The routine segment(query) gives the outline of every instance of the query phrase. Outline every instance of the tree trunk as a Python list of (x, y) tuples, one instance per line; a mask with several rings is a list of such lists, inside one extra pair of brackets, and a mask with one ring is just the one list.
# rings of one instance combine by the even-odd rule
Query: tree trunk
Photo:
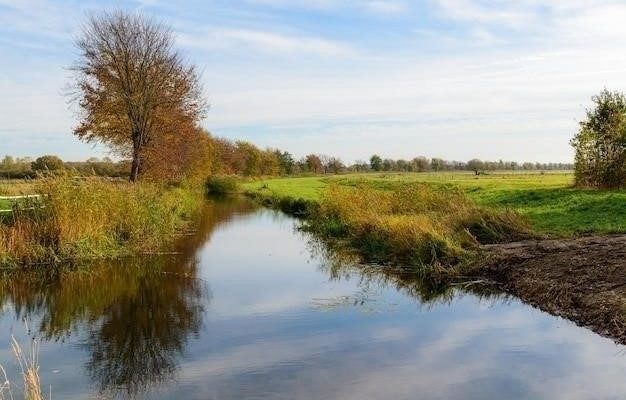
[(131, 167), (130, 181), (132, 182), (136, 182), (138, 180), (140, 172), (141, 165), (140, 154), (140, 146), (137, 142), (137, 140), (136, 139), (133, 148), (133, 157)]
[(131, 167), (130, 181), (135, 183), (138, 179), (139, 175), (139, 165), (140, 167), (139, 159), (138, 155), (134, 154)]

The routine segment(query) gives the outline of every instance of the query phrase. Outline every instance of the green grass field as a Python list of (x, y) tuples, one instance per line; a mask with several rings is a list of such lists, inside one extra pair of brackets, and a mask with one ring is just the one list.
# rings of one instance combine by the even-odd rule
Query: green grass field
[(460, 188), (479, 205), (487, 207), (510, 208), (516, 210), (528, 220), (536, 231), (556, 235), (569, 235), (591, 233), (626, 233), (626, 190), (604, 191), (572, 188), (573, 175), (569, 173), (495, 173), (477, 176), (471, 173), (446, 173), (378, 173), (354, 174), (320, 177), (281, 178), (251, 181), (244, 184), (244, 190), (249, 191), (314, 200), (318, 199), (324, 188), (333, 183), (352, 186), (365, 184), (383, 190), (393, 188), (408, 182), (422, 182), (434, 185), (454, 186)]

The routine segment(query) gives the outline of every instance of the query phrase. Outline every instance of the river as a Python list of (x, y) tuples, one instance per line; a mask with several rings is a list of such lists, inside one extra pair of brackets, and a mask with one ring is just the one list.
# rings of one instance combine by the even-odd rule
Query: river
[(39, 372), (44, 390), (55, 399), (153, 398), (158, 399), (324, 399), (626, 399), (626, 348), (569, 322), (537, 310), (509, 296), (471, 286), (440, 288), (425, 285), (412, 274), (398, 269), (359, 266), (337, 256), (297, 229), (298, 222), (285, 214), (257, 207), (245, 201), (221, 201), (208, 204), (196, 234), (181, 238), (176, 254), (115, 261), (101, 261), (85, 268), (19, 274), (1, 283), (0, 358), (15, 386), (14, 397), (19, 398), (19, 370), (9, 346), (12, 334), (27, 352), (33, 339), (39, 346)]

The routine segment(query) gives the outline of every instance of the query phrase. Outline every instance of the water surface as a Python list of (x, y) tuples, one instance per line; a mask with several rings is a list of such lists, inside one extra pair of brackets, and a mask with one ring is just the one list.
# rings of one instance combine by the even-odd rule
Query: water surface
[(626, 399), (626, 356), (622, 346), (563, 320), (541, 312), (511, 298), (475, 287), (435, 288), (422, 284), (410, 274), (373, 267), (360, 267), (341, 260), (295, 229), (297, 222), (281, 213), (257, 208), (245, 202), (221, 202), (209, 204), (196, 235), (181, 237), (180, 254), (112, 262), (102, 262), (82, 270), (21, 274), (1, 283), (0, 360), (14, 379), (18, 373), (9, 348), (11, 334), (26, 347), (32, 338), (39, 342), (40, 375), (46, 391), (51, 387), (54, 398), (273, 399)]

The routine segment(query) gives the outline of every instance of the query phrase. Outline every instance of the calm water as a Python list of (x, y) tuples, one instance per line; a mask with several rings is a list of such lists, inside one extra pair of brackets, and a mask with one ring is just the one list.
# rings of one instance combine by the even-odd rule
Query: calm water
[(52, 387), (53, 399), (90, 398), (242, 399), (626, 399), (626, 349), (570, 323), (535, 310), (514, 299), (473, 290), (428, 288), (401, 272), (351, 266), (325, 254), (323, 249), (295, 230), (294, 219), (240, 202), (209, 205), (197, 235), (182, 238), (181, 255), (92, 266), (88, 271), (67, 271), (51, 275), (25, 274), (1, 284), (0, 360), (13, 378), (18, 374), (9, 347), (11, 333), (25, 346), (33, 337), (40, 342), (40, 374), (45, 388)]

